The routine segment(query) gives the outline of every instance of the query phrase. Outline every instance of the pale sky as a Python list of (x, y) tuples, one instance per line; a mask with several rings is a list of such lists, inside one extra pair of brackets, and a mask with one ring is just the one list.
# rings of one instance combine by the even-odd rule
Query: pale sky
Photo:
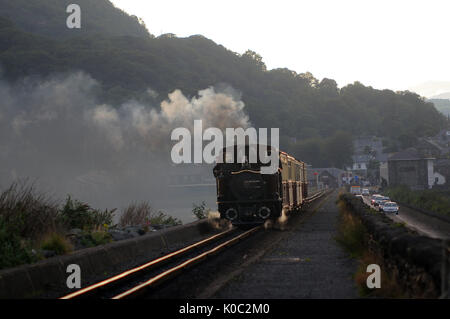
[[(180, 37), (201, 34), (235, 52), (242, 53), (250, 48), (260, 54), (269, 69), (281, 67), (286, 67), (300, 73), (310, 71), (318, 79), (325, 77), (335, 79), (341, 87), (357, 80), (378, 89), (404, 90), (428, 81), (439, 81), (450, 85), (450, 0), (388, 0), (313, 0), (306, 1), (272, 0), (150, 0), (110, 0), (118, 7), (143, 19), (151, 33), (157, 36), (163, 33), (173, 33)], [(440, 91), (448, 89), (440, 87)]]

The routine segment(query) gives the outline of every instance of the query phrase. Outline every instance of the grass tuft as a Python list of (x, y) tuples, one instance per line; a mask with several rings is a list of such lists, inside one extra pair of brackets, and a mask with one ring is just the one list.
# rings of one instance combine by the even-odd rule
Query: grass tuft
[(139, 226), (162, 225), (168, 225), (172, 226), (181, 224), (181, 221), (178, 219), (168, 215), (161, 211), (156, 211), (152, 208), (148, 202), (143, 202), (139, 203), (133, 203), (126, 208), (123, 212), (120, 218), (119, 224), (121, 227), (130, 226)]
[(51, 251), (55, 252), (56, 255), (63, 255), (68, 253), (72, 251), (73, 247), (69, 241), (62, 235), (58, 233), (52, 233), (48, 235), (48, 237), (43, 240), (41, 247), (42, 249)]
[[(358, 260), (358, 267), (354, 277), (359, 293), (363, 297), (399, 298), (403, 298), (405, 294), (403, 288), (399, 285), (395, 274), (386, 271), (383, 258), (373, 251), (369, 249), (369, 242), (370, 236), (361, 219), (351, 213), (343, 200), (338, 201), (339, 212), (339, 216), (338, 233), (335, 239), (341, 245), (350, 253), (351, 257)], [(367, 266), (371, 264), (376, 264), (380, 266), (381, 270), (381, 288), (371, 289), (367, 287), (367, 279), (370, 273), (367, 273)]]

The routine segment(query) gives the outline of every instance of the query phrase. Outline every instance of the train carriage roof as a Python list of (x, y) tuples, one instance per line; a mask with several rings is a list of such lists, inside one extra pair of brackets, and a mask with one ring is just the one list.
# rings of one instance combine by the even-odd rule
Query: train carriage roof
[[(246, 151), (246, 155), (250, 146), (256, 146), (258, 151), (261, 146), (264, 146), (268, 148), (268, 150), (273, 151), (278, 151), (279, 153), (281, 163), (282, 162), (293, 162), (300, 165), (300, 166), (305, 163), (301, 161), (300, 161), (291, 155), (287, 153), (269, 145), (257, 144), (253, 144), (249, 145), (246, 145), (245, 144)], [(226, 154), (229, 150), (233, 150), (233, 151), (236, 157), (237, 152), (236, 152), (238, 147), (241, 147), (245, 145), (243, 145), (232, 145), (234, 146), (223, 147), (220, 153), (218, 154), (217, 158), (222, 157), (225, 151)]]

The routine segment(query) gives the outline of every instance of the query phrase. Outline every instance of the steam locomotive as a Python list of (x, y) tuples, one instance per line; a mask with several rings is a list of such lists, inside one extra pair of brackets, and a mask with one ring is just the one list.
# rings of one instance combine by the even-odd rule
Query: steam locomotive
[[(222, 149), (220, 156), (223, 161), (217, 163), (213, 170), (216, 181), (218, 207), (221, 217), (229, 220), (234, 225), (244, 225), (261, 224), (268, 220), (274, 220), (281, 216), (283, 210), (289, 211), (298, 210), (302, 207), (308, 194), (307, 187), (306, 164), (285, 153), (268, 146), (258, 144), (256, 146), (258, 157), (255, 163), (244, 160), (238, 163), (237, 158), (238, 151), (236, 146)], [(261, 167), (269, 164), (263, 164), (259, 157), (259, 147), (267, 147), (267, 153), (274, 151), (279, 152), (279, 159), (278, 170), (273, 174), (261, 174)], [(249, 152), (249, 146), (245, 145), (245, 151), (246, 160)], [(228, 160), (230, 156), (234, 156), (233, 161)]]

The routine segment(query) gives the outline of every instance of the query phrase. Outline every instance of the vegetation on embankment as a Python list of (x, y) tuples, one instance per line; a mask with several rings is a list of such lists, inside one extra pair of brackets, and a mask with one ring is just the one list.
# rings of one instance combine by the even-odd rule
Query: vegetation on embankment
[[(385, 271), (382, 257), (375, 252), (369, 249), (369, 245), (370, 235), (366, 228), (358, 217), (353, 215), (341, 198), (338, 203), (340, 215), (339, 213), (338, 235), (336, 237), (336, 241), (344, 247), (351, 255), (351, 257), (357, 259), (359, 264), (356, 272), (354, 276), (360, 295), (367, 298), (373, 297), (392, 298), (402, 298), (405, 294), (403, 290), (391, 273)], [(368, 277), (371, 273), (367, 273), (367, 265), (376, 264), (380, 265), (382, 282), (381, 288), (377, 289), (368, 289), (366, 282)]]
[[(340, 222), (336, 240), (346, 248), (361, 263), (355, 275), (355, 279), (360, 289), (361, 295), (366, 297), (409, 298), (437, 298), (440, 293), (440, 277), (442, 245), (439, 240), (417, 235), (406, 228), (403, 224), (395, 223), (389, 218), (371, 209), (353, 195), (346, 193), (340, 195), (338, 202), (340, 209)], [(371, 289), (367, 288), (366, 281), (369, 275), (366, 271), (368, 264), (378, 264), (381, 269), (381, 288)]]
[[(124, 240), (128, 234), (120, 234), (119, 225), (113, 225), (113, 216), (116, 210), (101, 210), (92, 208), (87, 204), (68, 197), (62, 206), (58, 202), (46, 194), (38, 192), (33, 185), (25, 181), (13, 184), (0, 194), (0, 269), (8, 268), (28, 263), (32, 263), (45, 258), (68, 253), (74, 250), (105, 244), (114, 240), (113, 235), (121, 235)], [(141, 235), (145, 233), (155, 226), (170, 226), (182, 224), (179, 220), (159, 211), (153, 211), (148, 203), (133, 204), (125, 209), (120, 221), (120, 227), (131, 226), (138, 226), (143, 229)]]
[(412, 190), (405, 186), (399, 186), (397, 187), (392, 187), (388, 188), (383, 192), (388, 196), (394, 200), (400, 202), (406, 203), (412, 207), (415, 207), (427, 211), (429, 211), (449, 216), (450, 218), (450, 190), (428, 189), (430, 190)]

